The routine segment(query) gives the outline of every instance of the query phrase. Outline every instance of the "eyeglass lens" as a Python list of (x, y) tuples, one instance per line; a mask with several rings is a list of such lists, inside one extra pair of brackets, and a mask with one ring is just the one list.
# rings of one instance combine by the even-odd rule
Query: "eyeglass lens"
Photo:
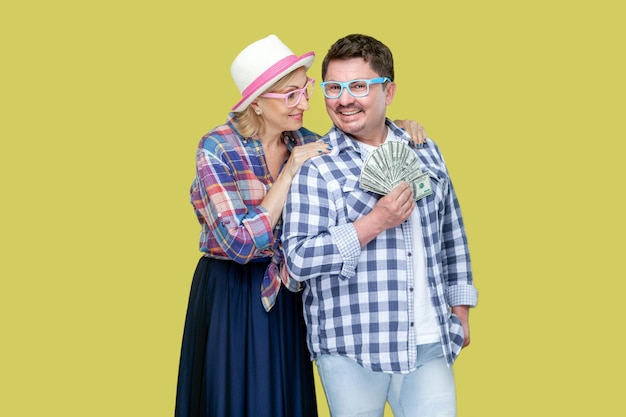
[(297, 105), (301, 101), (303, 94), (308, 99), (309, 99), (312, 91), (312, 87), (310, 83), (308, 83), (304, 88), (299, 90), (295, 90), (286, 96), (286, 102), (288, 107), (293, 107)]
[(348, 84), (343, 85), (338, 83), (332, 83), (332, 82), (324, 84), (325, 95), (330, 98), (336, 98), (340, 96), (342, 92), (344, 85), (346, 89), (347, 88), (350, 94), (355, 97), (363, 97), (369, 94), (369, 84), (365, 81), (356, 80)]

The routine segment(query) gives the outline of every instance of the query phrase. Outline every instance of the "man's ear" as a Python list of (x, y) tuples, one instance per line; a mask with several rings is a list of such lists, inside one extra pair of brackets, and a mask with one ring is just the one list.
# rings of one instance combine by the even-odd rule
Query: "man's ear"
[(396, 86), (395, 82), (390, 82), (386, 84), (385, 95), (385, 101), (387, 106), (389, 106), (392, 102), (395, 95), (396, 90)]

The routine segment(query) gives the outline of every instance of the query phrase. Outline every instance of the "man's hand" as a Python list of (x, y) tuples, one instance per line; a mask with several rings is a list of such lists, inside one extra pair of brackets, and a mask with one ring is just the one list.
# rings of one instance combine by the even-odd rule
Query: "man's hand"
[(396, 227), (408, 219), (414, 209), (415, 203), (413, 199), (413, 194), (408, 182), (404, 181), (393, 189), (390, 193), (380, 199), (369, 214), (355, 221), (353, 224), (357, 232), (361, 246), (364, 246), (385, 230)]
[(456, 315), (461, 321), (464, 332), (464, 338), (463, 349), (470, 344), (470, 340), (469, 317), (469, 306), (465, 306), (461, 305), (462, 306), (456, 306), (452, 307), (452, 313)]

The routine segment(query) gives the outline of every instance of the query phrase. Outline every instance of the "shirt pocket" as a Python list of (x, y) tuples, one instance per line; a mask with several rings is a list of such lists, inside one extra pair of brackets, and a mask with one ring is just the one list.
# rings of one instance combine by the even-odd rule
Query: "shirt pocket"
[(422, 171), (428, 173), (433, 192), (425, 199), (430, 211), (434, 211), (443, 216), (445, 209), (445, 203), (449, 187), (449, 177), (447, 173), (436, 166), (422, 165)]
[(348, 176), (341, 188), (343, 199), (345, 206), (343, 211), (347, 221), (352, 222), (369, 213), (373, 208), (378, 200), (378, 196), (372, 193), (369, 193), (360, 188), (358, 178), (353, 176)]

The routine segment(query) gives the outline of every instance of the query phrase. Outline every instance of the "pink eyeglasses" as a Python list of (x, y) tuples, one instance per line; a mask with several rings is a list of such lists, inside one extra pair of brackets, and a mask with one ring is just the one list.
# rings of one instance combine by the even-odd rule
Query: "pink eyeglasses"
[(275, 98), (284, 98), (287, 107), (290, 108), (297, 106), (300, 102), (304, 95), (308, 101), (312, 93), (315, 80), (311, 78), (308, 78), (307, 83), (302, 89), (297, 89), (284, 94), (274, 93), (265, 93), (260, 95), (260, 97)]

